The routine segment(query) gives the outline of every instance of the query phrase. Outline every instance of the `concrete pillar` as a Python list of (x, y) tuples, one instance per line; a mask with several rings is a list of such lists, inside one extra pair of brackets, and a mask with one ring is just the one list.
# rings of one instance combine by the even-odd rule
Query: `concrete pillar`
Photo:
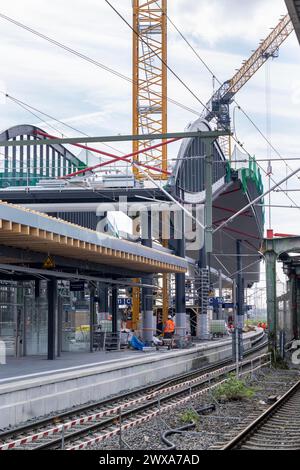
[(48, 360), (55, 360), (55, 348), (56, 326), (56, 322), (57, 300), (57, 279), (52, 279), (48, 281), (48, 352), (47, 357), (48, 355)]
[[(142, 290), (142, 297), (141, 301), (142, 313), (142, 338), (145, 343), (152, 343), (153, 335), (153, 291), (151, 288), (143, 287)], [(150, 209), (149, 211), (141, 212), (141, 239), (142, 245), (148, 247), (152, 248), (152, 217)], [(153, 284), (153, 276), (148, 276), (147, 278), (143, 278), (142, 281), (143, 284)]]
[(268, 321), (269, 335), (270, 349), (275, 353), (277, 346), (277, 304), (276, 281), (276, 264), (277, 256), (274, 251), (266, 251), (265, 255), (266, 267), (266, 276), (267, 298), (267, 311)]
[[(175, 291), (176, 300), (175, 304), (176, 308), (176, 334), (182, 337), (186, 337), (186, 308), (185, 285), (185, 273), (181, 274), (176, 274), (175, 279), (176, 293)], [(185, 258), (185, 243), (184, 220), (184, 214), (180, 213), (181, 220), (181, 224), (176, 224), (176, 228), (181, 226), (181, 230), (182, 234), (181, 238), (176, 240), (176, 255), (180, 257)]]
[(117, 285), (113, 285), (112, 288), (112, 299), (111, 303), (112, 323), (112, 333), (117, 333), (118, 331), (118, 315), (119, 311), (118, 304), (118, 287)]

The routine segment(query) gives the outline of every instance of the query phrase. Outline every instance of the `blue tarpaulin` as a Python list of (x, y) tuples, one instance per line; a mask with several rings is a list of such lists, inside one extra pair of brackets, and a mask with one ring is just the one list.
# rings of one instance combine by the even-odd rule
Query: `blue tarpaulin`
[(131, 346), (135, 349), (137, 350), (141, 350), (142, 351), (145, 345), (144, 343), (139, 340), (136, 336), (133, 336), (130, 341)]

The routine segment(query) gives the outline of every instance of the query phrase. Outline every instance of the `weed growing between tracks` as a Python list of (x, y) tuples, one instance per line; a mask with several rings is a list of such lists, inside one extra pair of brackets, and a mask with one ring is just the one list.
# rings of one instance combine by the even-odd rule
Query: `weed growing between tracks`
[(193, 422), (197, 423), (201, 420), (200, 419), (199, 415), (195, 410), (189, 409), (185, 411), (184, 411), (181, 416), (180, 419), (183, 424), (187, 424)]
[(237, 379), (235, 375), (231, 375), (226, 382), (222, 384), (214, 390), (213, 394), (216, 400), (225, 401), (237, 401), (247, 399), (249, 399), (253, 397), (255, 393), (255, 388), (246, 385), (245, 381)]

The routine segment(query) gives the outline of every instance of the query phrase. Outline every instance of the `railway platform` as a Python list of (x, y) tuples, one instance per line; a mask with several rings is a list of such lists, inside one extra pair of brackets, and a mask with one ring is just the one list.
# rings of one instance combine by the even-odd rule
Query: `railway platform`
[[(65, 354), (53, 364), (41, 357), (28, 357), (21, 360), (11, 360), (0, 368), (0, 428), (16, 425), (35, 417), (50, 414), (77, 406), (96, 400), (103, 399), (122, 392), (173, 377), (178, 374), (191, 371), (212, 363), (230, 358), (232, 354), (231, 338), (221, 340), (204, 342), (185, 350), (159, 351), (147, 353), (130, 351), (107, 353), (99, 352), (91, 354), (85, 353)], [(244, 351), (250, 350), (262, 337), (262, 330), (244, 334)]]

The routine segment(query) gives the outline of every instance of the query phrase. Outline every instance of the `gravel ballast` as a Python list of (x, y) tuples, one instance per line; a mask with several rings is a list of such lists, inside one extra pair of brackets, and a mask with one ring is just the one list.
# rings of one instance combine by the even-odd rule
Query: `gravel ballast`
[(194, 410), (206, 405), (216, 405), (215, 411), (205, 415), (200, 415), (194, 430), (178, 434), (171, 435), (168, 439), (175, 444), (177, 450), (205, 450), (217, 448), (223, 443), (230, 440), (262, 413), (271, 405), (269, 401), (270, 397), (281, 396), (299, 380), (300, 374), (296, 371), (276, 370), (266, 368), (255, 373), (254, 377), (245, 379), (247, 385), (254, 390), (254, 395), (250, 398), (237, 401), (216, 400), (211, 392), (197, 399), (191, 400), (188, 404), (180, 405), (167, 413), (162, 413), (160, 417), (154, 418), (121, 434), (124, 441), (121, 448), (119, 436), (107, 440), (86, 448), (93, 450), (119, 450), (120, 448), (132, 450), (167, 450), (168, 448), (161, 440), (161, 435), (165, 430), (180, 428), (186, 424), (182, 419), (188, 410)]

